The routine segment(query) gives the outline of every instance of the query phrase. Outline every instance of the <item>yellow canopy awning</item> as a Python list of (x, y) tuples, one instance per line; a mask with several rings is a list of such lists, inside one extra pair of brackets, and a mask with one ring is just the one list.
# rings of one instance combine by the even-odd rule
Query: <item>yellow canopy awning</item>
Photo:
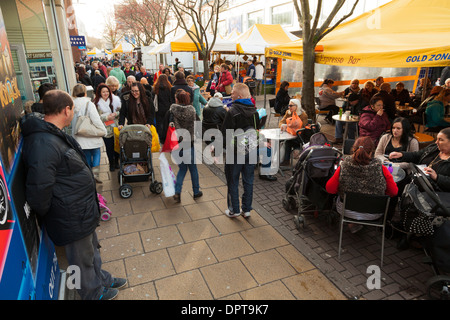
[(134, 47), (132, 44), (128, 43), (121, 43), (115, 47), (111, 52), (114, 53), (128, 53), (133, 51)]
[[(323, 46), (323, 52), (316, 53), (316, 63), (341, 66), (348, 66), (397, 68), (432, 67), (450, 65), (450, 13), (450, 0), (394, 0), (376, 9), (367, 12), (356, 18), (339, 26), (318, 43)], [(302, 42), (301, 40), (287, 44), (266, 48), (266, 56), (298, 60), (302, 60)]]

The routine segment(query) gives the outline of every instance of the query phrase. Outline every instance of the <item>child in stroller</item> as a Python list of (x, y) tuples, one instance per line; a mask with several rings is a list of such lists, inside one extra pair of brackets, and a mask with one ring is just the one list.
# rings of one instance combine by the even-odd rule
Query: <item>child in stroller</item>
[(286, 194), (282, 201), (283, 207), (287, 210), (298, 208), (298, 215), (293, 216), (297, 227), (305, 227), (305, 213), (311, 213), (318, 214), (327, 211), (331, 212), (333, 204), (333, 197), (326, 192), (325, 187), (326, 183), (334, 173), (340, 160), (342, 155), (340, 151), (330, 146), (329, 141), (323, 133), (318, 132), (311, 136), (308, 143), (304, 145), (304, 149), (296, 165), (292, 176), (286, 184)]

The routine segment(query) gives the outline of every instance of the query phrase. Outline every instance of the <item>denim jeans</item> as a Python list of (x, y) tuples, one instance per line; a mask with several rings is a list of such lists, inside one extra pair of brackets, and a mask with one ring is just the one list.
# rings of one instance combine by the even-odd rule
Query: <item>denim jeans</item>
[[(190, 149), (184, 149), (180, 150), (179, 157), (183, 157), (184, 152), (186, 153), (186, 157), (189, 157), (189, 159), (186, 163), (183, 161), (178, 164), (179, 170), (177, 174), (175, 188), (175, 193), (180, 195), (182, 188), (183, 182), (188, 169), (190, 172), (193, 190), (194, 195), (198, 194), (200, 190), (199, 179), (197, 167), (195, 163), (195, 153), (193, 145)], [(190, 153), (190, 158), (189, 156)]]
[[(345, 126), (344, 122), (338, 121), (336, 121), (335, 130), (335, 138), (343, 139), (341, 138), (343, 138), (344, 126)], [(348, 123), (348, 137), (345, 137), (349, 139), (353, 139), (355, 138), (356, 128), (356, 123)]]
[(100, 161), (101, 153), (100, 148), (95, 148), (97, 149), (83, 149), (83, 151), (86, 157), (88, 165), (92, 168), (96, 167), (100, 165)]
[(242, 212), (250, 212), (252, 209), (253, 187), (254, 174), (255, 164), (251, 164), (247, 163), (241, 164), (225, 164), (225, 173), (227, 181), (227, 203), (229, 210), (235, 213), (240, 213), (239, 194), (239, 179), (242, 172), (243, 191), (244, 190), (242, 197)]

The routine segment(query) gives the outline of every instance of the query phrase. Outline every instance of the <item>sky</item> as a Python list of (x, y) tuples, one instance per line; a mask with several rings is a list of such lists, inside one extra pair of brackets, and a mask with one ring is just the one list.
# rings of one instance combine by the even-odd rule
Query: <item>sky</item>
[[(115, 4), (119, 4), (123, 0), (73, 0), (73, 5), (74, 7), (80, 35), (86, 35), (97, 38), (102, 38), (102, 34), (104, 27), (104, 17), (105, 13), (114, 11), (113, 6)], [(85, 27), (85, 31), (81, 25), (82, 23)]]

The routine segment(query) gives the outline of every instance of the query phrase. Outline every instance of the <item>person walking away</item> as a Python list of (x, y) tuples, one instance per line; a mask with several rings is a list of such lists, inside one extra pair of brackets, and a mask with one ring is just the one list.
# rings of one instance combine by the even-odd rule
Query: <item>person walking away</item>
[(94, 102), (100, 115), (100, 118), (103, 122), (107, 130), (107, 134), (103, 138), (108, 159), (110, 172), (116, 171), (114, 170), (119, 168), (119, 164), (120, 154), (114, 150), (114, 127), (118, 127), (119, 112), (121, 107), (121, 103), (120, 98), (113, 94), (111, 89), (105, 84), (100, 84), (97, 90), (96, 95)]
[(109, 76), (113, 76), (117, 78), (118, 79), (121, 86), (122, 86), (125, 84), (127, 79), (126, 78), (125, 74), (122, 69), (121, 71), (120, 64), (118, 61), (115, 61), (113, 65), (113, 69), (110, 71)]
[(175, 74), (175, 80), (173, 83), (171, 90), (171, 102), (175, 104), (175, 93), (179, 90), (177, 89), (181, 89), (189, 93), (191, 101), (190, 100), (191, 105), (193, 102), (193, 98), (194, 94), (191, 87), (190, 87), (186, 81), (185, 74), (181, 71), (177, 71)]
[[(237, 217), (242, 214), (245, 218), (249, 218), (252, 207), (254, 172), (256, 163), (252, 163), (251, 158), (252, 154), (247, 154), (243, 161), (238, 161), (238, 157), (235, 146), (231, 143), (233, 139), (224, 139), (224, 145), (227, 151), (225, 169), (225, 173), (227, 181), (227, 208), (224, 213), (231, 218)], [(233, 86), (231, 95), (232, 101), (232, 105), (225, 117), (222, 127), (222, 131), (223, 137), (227, 137), (228, 130), (233, 132), (238, 129), (255, 128), (257, 131), (260, 127), (259, 115), (251, 99), (250, 91), (244, 83), (238, 83)], [(239, 206), (239, 180), (241, 173), (244, 191), (242, 197), (242, 212)]]
[(79, 294), (82, 300), (109, 300), (115, 298), (118, 294), (118, 289), (125, 287), (127, 283), (126, 279), (114, 278), (109, 272), (102, 270), (102, 266), (96, 229), (99, 223), (100, 213), (95, 181), (82, 149), (78, 143), (73, 137), (66, 134), (63, 129), (71, 124), (74, 114), (74, 103), (69, 94), (60, 90), (51, 90), (42, 98), (45, 112), (44, 120), (32, 113), (21, 118), (21, 129), (23, 136), (23, 148), (22, 152), (26, 175), (25, 190), (26, 201), (39, 218), (53, 243), (57, 246), (64, 247), (68, 264), (78, 266), (81, 274)]
[(189, 141), (183, 141), (183, 135), (178, 133), (180, 150), (175, 151), (173, 152), (178, 152), (179, 161), (175, 161), (179, 167), (176, 179), (174, 200), (178, 203), (181, 202), (181, 192), (184, 179), (188, 169), (190, 173), (191, 177), (193, 192), (193, 198), (196, 199), (204, 195), (200, 189), (198, 172), (195, 159), (195, 153), (194, 142), (195, 138), (194, 129), (194, 124), (198, 117), (193, 106), (190, 103), (189, 93), (180, 89), (175, 96), (175, 104), (172, 104), (169, 110), (169, 126), (173, 127), (177, 130), (182, 129), (187, 130), (189, 134)]
[(159, 138), (161, 143), (164, 143), (166, 137), (166, 133), (164, 130), (164, 120), (169, 109), (171, 105), (171, 90), (172, 86), (168, 80), (167, 75), (163, 74), (158, 77), (158, 78), (153, 88), (153, 96), (157, 98), (158, 105), (158, 109), (156, 113), (156, 127)]
[(79, 116), (87, 114), (90, 118), (95, 127), (104, 130), (104, 137), (107, 133), (104, 123), (101, 120), (96, 107), (87, 96), (86, 86), (82, 84), (78, 84), (73, 87), (72, 95), (74, 103), (74, 115), (72, 123), (72, 134), (75, 139), (80, 145), (86, 157), (88, 164), (92, 169), (96, 183), (102, 183), (99, 176), (100, 174), (100, 168), (101, 148), (104, 144), (102, 137), (90, 137), (80, 136), (73, 133)]
[(202, 111), (203, 107), (209, 102), (200, 94), (200, 88), (195, 82), (195, 77), (191, 75), (186, 78), (187, 82), (193, 92), (193, 106), (196, 112), (197, 115), (201, 120), (202, 116)]

